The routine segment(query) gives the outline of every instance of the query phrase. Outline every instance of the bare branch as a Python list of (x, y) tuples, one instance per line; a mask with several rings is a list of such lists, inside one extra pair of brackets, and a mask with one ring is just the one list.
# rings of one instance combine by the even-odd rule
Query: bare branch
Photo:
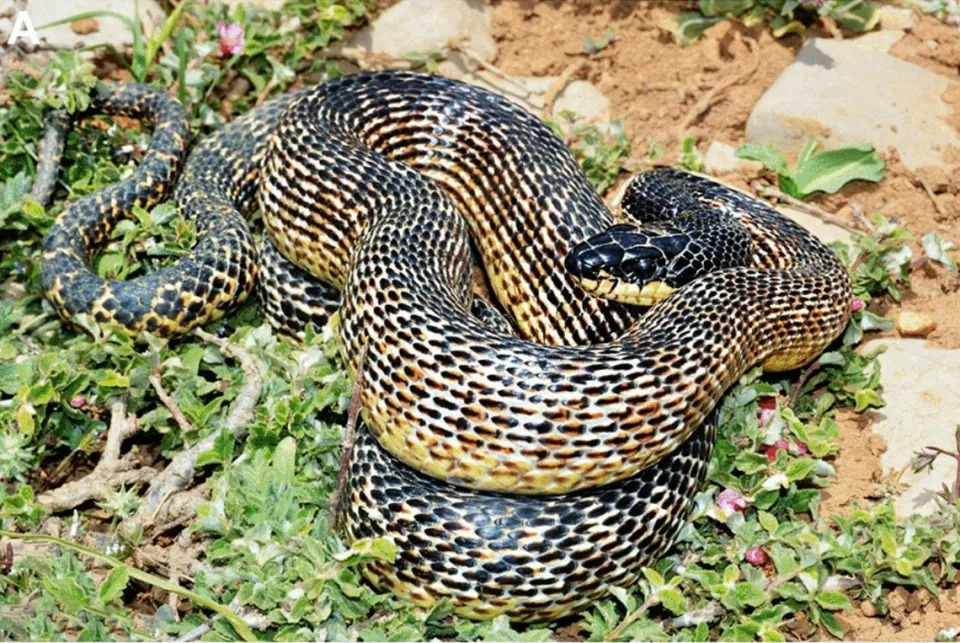
[[(194, 481), (196, 461), (200, 454), (213, 449), (219, 434), (215, 432), (178, 454), (159, 475), (154, 478), (137, 512), (120, 524), (121, 533), (129, 537), (155, 521), (162, 506), (170, 497), (188, 487)], [(262, 380), (255, 358), (241, 347), (226, 340), (214, 336), (200, 329), (195, 329), (193, 333), (205, 341), (216, 345), (224, 355), (238, 361), (246, 379), (245, 383), (223, 423), (222, 430), (231, 433), (238, 439), (246, 436), (248, 426), (254, 418), (254, 411), (262, 390)], [(182, 513), (177, 519), (185, 519)]]
[(806, 213), (814, 216), (826, 223), (837, 226), (852, 232), (870, 232), (871, 230), (864, 227), (859, 219), (856, 224), (851, 224), (831, 213), (816, 206), (793, 197), (783, 192), (777, 188), (758, 181), (752, 181), (751, 186), (758, 195), (778, 200)]
[(155, 476), (156, 472), (150, 468), (136, 468), (136, 463), (130, 458), (121, 458), (121, 448), (124, 441), (140, 430), (135, 416), (127, 413), (125, 403), (118, 399), (110, 403), (111, 421), (108, 430), (104, 450), (94, 470), (82, 478), (67, 483), (56, 489), (45, 492), (37, 497), (37, 502), (51, 512), (58, 512), (73, 508), (90, 500), (104, 501), (110, 491), (120, 486), (145, 482)]
[(359, 419), (362, 389), (364, 384), (364, 368), (368, 348), (365, 344), (360, 355), (357, 370), (357, 376), (352, 388), (347, 421), (341, 443), (341, 459), (336, 486), (334, 491), (330, 498), (329, 505), (328, 521), (333, 530), (337, 528), (341, 501), (346, 485), (353, 448), (356, 440), (356, 429)]
[(185, 432), (193, 431), (193, 427), (183, 413), (175, 399), (164, 390), (162, 385), (161, 374), (166, 362), (162, 362), (158, 364), (149, 378), (149, 380), (161, 401), (169, 410), (173, 418), (181, 430)]

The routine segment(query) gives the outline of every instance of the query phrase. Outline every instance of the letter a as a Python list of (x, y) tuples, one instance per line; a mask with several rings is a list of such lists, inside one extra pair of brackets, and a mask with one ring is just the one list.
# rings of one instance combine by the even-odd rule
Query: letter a
[(7, 42), (8, 45), (14, 45), (22, 37), (27, 39), (35, 46), (39, 45), (40, 41), (33, 26), (32, 21), (27, 11), (18, 11), (15, 22)]

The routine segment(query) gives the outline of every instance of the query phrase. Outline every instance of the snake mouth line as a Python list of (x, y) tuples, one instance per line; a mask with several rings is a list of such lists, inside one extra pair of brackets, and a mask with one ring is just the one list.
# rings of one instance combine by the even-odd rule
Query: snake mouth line
[(653, 306), (671, 295), (676, 289), (662, 281), (653, 281), (643, 284), (636, 284), (623, 281), (605, 271), (600, 271), (596, 279), (580, 278), (580, 285), (588, 292), (597, 296), (625, 303), (642, 306)]

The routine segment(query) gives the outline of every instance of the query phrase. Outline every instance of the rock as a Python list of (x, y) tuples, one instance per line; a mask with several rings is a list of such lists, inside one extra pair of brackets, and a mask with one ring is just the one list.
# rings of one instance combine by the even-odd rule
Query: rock
[[(534, 114), (541, 115), (545, 105), (546, 95), (557, 81), (558, 77), (523, 77), (506, 79), (492, 72), (483, 70), (472, 73), (464, 74), (457, 77), (467, 82), (495, 91)], [(556, 98), (550, 117), (562, 124), (566, 122), (560, 117), (564, 111), (575, 113), (581, 121), (596, 122), (610, 120), (610, 100), (589, 81), (575, 80), (568, 83)]]
[(710, 144), (704, 158), (704, 166), (707, 173), (719, 176), (736, 173), (752, 177), (758, 175), (763, 168), (763, 163), (737, 157), (735, 147), (725, 143), (715, 141)]
[(86, 35), (99, 30), (99, 24), (97, 20), (93, 18), (86, 18), (72, 22), (70, 26), (73, 32), (79, 35)]
[(856, 38), (855, 41), (857, 45), (865, 46), (884, 53), (888, 52), (906, 33), (900, 30), (881, 30), (867, 33)]
[[(347, 43), (347, 47), (359, 47), (377, 54), (383, 54), (396, 58), (401, 58), (410, 53), (425, 53), (446, 48), (450, 43), (462, 41), (462, 45), (482, 60), (489, 62), (496, 58), (497, 49), (491, 33), (491, 15), (482, 0), (402, 0), (382, 13), (372, 24), (358, 31)], [(464, 71), (476, 69), (478, 63), (454, 50), (447, 58), (447, 62)]]
[(851, 232), (841, 227), (828, 223), (815, 216), (788, 206), (778, 206), (777, 210), (784, 215), (809, 231), (821, 241), (828, 244), (839, 241), (848, 244), (851, 240)]
[(924, 337), (936, 328), (936, 321), (928, 315), (922, 313), (910, 311), (902, 311), (899, 315), (896, 324), (898, 330), (901, 336), (908, 337)]
[(951, 145), (960, 147), (957, 132), (945, 121), (953, 110), (941, 97), (947, 89), (956, 86), (956, 82), (915, 65), (849, 40), (811, 38), (805, 43), (798, 56), (757, 103), (747, 122), (746, 141), (752, 143), (770, 143), (788, 152), (798, 152), (807, 136), (820, 139), (829, 148), (870, 141), (880, 152), (891, 146), (897, 149), (904, 164), (910, 171), (925, 165), (944, 165), (943, 155)]
[(954, 459), (942, 456), (936, 459), (932, 468), (914, 474), (909, 465), (915, 453), (927, 446), (936, 446), (951, 452), (957, 448), (955, 434), (960, 421), (960, 405), (956, 404), (956, 393), (960, 388), (960, 350), (941, 349), (921, 339), (878, 339), (869, 341), (861, 348), (864, 353), (885, 344), (887, 351), (879, 355), (881, 378), (886, 406), (876, 411), (873, 430), (885, 438), (888, 448), (880, 459), (885, 472), (903, 472), (898, 481), (906, 488), (894, 499), (898, 516), (906, 517), (916, 514), (929, 514), (935, 507), (934, 496), (945, 486), (952, 489), (958, 465)]
[(884, 5), (878, 8), (880, 30), (901, 30), (903, 31), (912, 29), (915, 23), (915, 17), (913, 11), (909, 8)]
[[(135, 7), (139, 3), (139, 16), (147, 33), (151, 32), (163, 22), (165, 14), (157, 0), (108, 0), (28, 0), (27, 9), (35, 27), (69, 18), (78, 14), (93, 11), (109, 11), (130, 17), (135, 16)], [(133, 41), (132, 33), (122, 21), (108, 17), (102, 17), (95, 20), (81, 20), (36, 30), (42, 46), (58, 49), (69, 49), (103, 43), (108, 43), (119, 48), (131, 46)], [(15, 3), (11, 0), (0, 0), (0, 15)]]

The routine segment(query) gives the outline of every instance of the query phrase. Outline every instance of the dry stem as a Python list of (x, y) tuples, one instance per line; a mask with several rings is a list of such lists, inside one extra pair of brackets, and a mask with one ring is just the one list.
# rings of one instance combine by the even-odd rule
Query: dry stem
[(149, 381), (163, 404), (167, 407), (175, 421), (182, 431), (187, 432), (192, 431), (193, 427), (183, 413), (175, 399), (163, 389), (161, 378), (165, 361), (158, 364), (149, 378)]
[(778, 200), (806, 213), (814, 216), (826, 223), (837, 226), (852, 232), (868, 232), (871, 230), (863, 228), (863, 222), (858, 220), (856, 224), (851, 224), (831, 213), (818, 207), (788, 195), (777, 188), (758, 181), (752, 181), (751, 186), (758, 195)]
[(577, 60), (566, 67), (556, 81), (550, 86), (545, 95), (544, 104), (541, 115), (545, 119), (551, 118), (556, 101), (559, 96), (570, 83), (575, 75), (587, 66), (585, 60)]
[(353, 449), (356, 439), (356, 428), (359, 420), (360, 404), (360, 399), (364, 382), (364, 366), (366, 359), (367, 349), (366, 344), (362, 349), (359, 361), (356, 379), (352, 388), (347, 421), (341, 443), (341, 460), (335, 489), (330, 498), (329, 505), (328, 521), (333, 530), (338, 526), (340, 504), (345, 490)]
[[(137, 512), (120, 524), (121, 533), (130, 536), (150, 524), (154, 524), (162, 506), (171, 496), (182, 491), (194, 481), (196, 461), (199, 455), (213, 448), (219, 433), (214, 433), (178, 454), (161, 473), (154, 478)], [(244, 349), (226, 340), (214, 336), (200, 329), (195, 329), (193, 333), (205, 341), (216, 345), (224, 355), (238, 361), (246, 377), (245, 383), (223, 423), (222, 430), (232, 433), (237, 439), (246, 436), (247, 427), (254, 417), (254, 410), (260, 395), (262, 383), (256, 360)], [(165, 513), (163, 523), (170, 524), (171, 518)], [(177, 515), (173, 520), (184, 520), (190, 516)]]
[(135, 468), (135, 462), (128, 458), (121, 457), (121, 448), (124, 441), (139, 431), (135, 415), (127, 414), (125, 403), (120, 399), (110, 402), (111, 421), (108, 429), (105, 447), (99, 461), (93, 471), (82, 478), (67, 483), (56, 489), (45, 492), (38, 497), (37, 501), (51, 512), (56, 512), (71, 509), (89, 500), (104, 500), (110, 490), (122, 485), (145, 482), (157, 473), (151, 468)]

